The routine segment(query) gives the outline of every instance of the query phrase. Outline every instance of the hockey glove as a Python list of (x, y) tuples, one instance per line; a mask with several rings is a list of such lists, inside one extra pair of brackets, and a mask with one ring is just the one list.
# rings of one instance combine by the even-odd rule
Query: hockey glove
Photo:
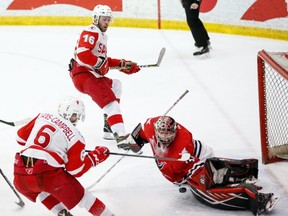
[(91, 160), (92, 164), (93, 167), (106, 160), (109, 156), (110, 151), (109, 150), (107, 147), (101, 146), (96, 146), (94, 150), (89, 152), (87, 155), (87, 157)]
[(130, 150), (134, 152), (134, 153), (138, 153), (141, 149), (141, 145), (140, 147), (135, 141), (131, 134), (126, 135), (122, 140), (116, 140), (117, 142), (117, 146), (119, 149)]
[(72, 58), (70, 61), (69, 65), (68, 66), (68, 71), (70, 71), (71, 72), (74, 66), (75, 59)]
[(98, 74), (103, 76), (108, 73), (109, 69), (109, 65), (107, 59), (107, 58), (100, 56), (99, 55), (96, 65), (94, 67), (95, 70)]
[(120, 63), (120, 66), (119, 71), (120, 71), (126, 74), (130, 74), (138, 72), (140, 69), (138, 65), (137, 64), (137, 63), (127, 60), (122, 59)]

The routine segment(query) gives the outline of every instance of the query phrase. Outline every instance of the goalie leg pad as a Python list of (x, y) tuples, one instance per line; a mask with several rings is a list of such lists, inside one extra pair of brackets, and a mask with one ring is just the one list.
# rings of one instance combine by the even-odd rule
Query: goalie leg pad
[[(259, 194), (257, 188), (253, 185), (244, 185), (236, 184), (235, 186), (227, 187), (225, 186), (221, 187), (221, 186), (209, 189), (208, 192), (196, 186), (189, 183), (190, 188), (195, 198), (202, 203), (213, 208), (221, 209), (226, 210), (251, 210), (254, 215), (256, 215), (259, 208), (259, 204), (258, 197)], [(274, 200), (270, 201), (272, 207), (273, 209)]]

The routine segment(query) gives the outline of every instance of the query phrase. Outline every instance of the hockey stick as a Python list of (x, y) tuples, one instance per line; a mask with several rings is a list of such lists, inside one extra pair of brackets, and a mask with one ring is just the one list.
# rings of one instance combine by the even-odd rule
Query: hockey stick
[[(138, 65), (139, 68), (144, 68), (155, 67), (159, 67), (161, 63), (163, 58), (166, 51), (166, 49), (164, 46), (160, 51), (157, 62), (154, 64)], [(118, 67), (110, 67), (110, 69), (131, 69), (127, 67), (128, 68), (122, 67), (124, 68)]]
[(166, 49), (164, 46), (160, 51), (157, 62), (154, 64), (138, 65), (138, 67), (143, 68), (155, 67), (159, 67), (161, 63), (163, 58), (166, 51)]
[[(124, 157), (124, 156), (120, 157), (106, 172), (94, 183), (86, 188), (86, 189), (90, 190), (92, 188), (97, 184), (111, 171)], [(127, 150), (126, 152), (128, 152)]]
[(26, 118), (18, 121), (12, 122), (5, 121), (0, 119), (0, 122), (11, 126), (17, 126), (22, 125), (27, 123), (32, 119), (30, 118)]
[[(123, 156), (119, 158), (119, 160), (110, 167), (98, 180), (87, 188), (87, 189), (91, 189), (92, 188), (98, 183), (113, 169), (125, 156), (124, 154)], [(167, 115), (170, 110), (189, 92), (187, 89), (177, 100), (164, 114), (164, 116)], [(165, 52), (165, 50), (165, 48), (164, 48), (163, 47), (160, 53), (161, 56), (161, 52), (163, 53), (161, 59), (159, 56), (158, 62), (155, 64), (159, 63), (160, 64), (162, 59)], [(127, 153), (129, 150), (126, 151), (126, 152)], [(163, 49), (164, 49), (164, 50), (164, 51), (162, 51)], [(136, 154), (135, 157), (137, 157)], [(151, 156), (146, 156), (149, 157)], [(159, 60), (160, 58), (160, 62)], [(127, 145), (129, 145), (128, 143)], [(88, 149), (87, 151), (89, 151)]]
[(137, 155), (121, 153), (111, 152), (108, 154), (113, 155), (125, 156), (134, 157), (147, 158), (159, 160), (172, 161), (183, 161), (181, 162), (189, 160), (190, 156), (192, 156), (188, 153), (183, 153), (181, 156), (181, 158), (177, 158), (163, 157), (148, 156), (142, 155)]
[[(163, 115), (164, 116), (166, 116), (173, 108), (189, 91), (190, 90), (185, 90), (185, 91), (174, 103)], [(125, 143), (121, 144), (121, 145), (123, 149), (127, 149), (131, 148), (135, 145), (136, 145), (138, 144)], [(136, 134), (139, 133), (139, 125), (141, 128), (141, 124), (139, 123), (137, 127), (133, 130), (132, 135), (133, 136), (134, 131)]]
[(175, 105), (190, 91), (188, 90), (187, 90), (176, 100), (178, 101), (175, 101), (173, 105), (165, 112), (163, 116), (166, 116)]
[(21, 207), (24, 207), (25, 203), (24, 202), (21, 198), (20, 196), (12, 185), (8, 179), (4, 174), (1, 168), (0, 167), (0, 172), (3, 177), (13, 191), (19, 200), (19, 202), (14, 202)]
[(111, 152), (108, 154), (113, 155), (117, 155), (122, 156), (116, 162), (94, 183), (86, 188), (86, 189), (90, 190), (92, 188), (104, 178), (125, 156), (134, 157), (136, 157), (147, 158), (160, 160), (173, 161), (185, 161), (189, 160), (189, 159), (191, 155), (188, 153), (186, 153), (182, 154), (181, 158), (176, 158), (158, 157), (150, 156), (138, 155), (134, 155), (123, 153), (119, 153)]

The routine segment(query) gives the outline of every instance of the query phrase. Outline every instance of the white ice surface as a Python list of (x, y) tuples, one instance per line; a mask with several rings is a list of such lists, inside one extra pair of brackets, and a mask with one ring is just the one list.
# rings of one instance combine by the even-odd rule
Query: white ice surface
[[(121, 106), (127, 132), (131, 131), (139, 122), (143, 123), (148, 117), (164, 114), (187, 88), (190, 92), (168, 113), (192, 131), (195, 138), (213, 147), (217, 156), (240, 158), (253, 157), (259, 159), (259, 184), (264, 186), (263, 192), (273, 192), (282, 197), (271, 214), (277, 216), (288, 215), (287, 203), (288, 193), (288, 163), (284, 162), (267, 165), (262, 165), (260, 148), (257, 81), (257, 52), (263, 49), (270, 51), (288, 51), (288, 42), (284, 41), (210, 33), (212, 48), (209, 58), (195, 58), (192, 54), (194, 50), (191, 32), (184, 31), (117, 28), (110, 28), (107, 32), (109, 36), (108, 53), (110, 57), (130, 59), (141, 64), (155, 63), (161, 48), (166, 46), (166, 53), (159, 68), (142, 69), (139, 73), (129, 76), (114, 70), (107, 75), (112, 78), (118, 78), (122, 81), (123, 87)], [(75, 90), (67, 71), (67, 66), (72, 55), (75, 44), (82, 27), (14, 27), (1, 26), (0, 31), (0, 100), (0, 120), (16, 121), (28, 117), (34, 117), (38, 112), (56, 110), (59, 101), (70, 95), (79, 96), (86, 104), (86, 121), (78, 126), (87, 141), (87, 149), (91, 149), (96, 145), (106, 145), (113, 151), (118, 151), (113, 141), (103, 141), (102, 136), (103, 117), (102, 112), (87, 95), (83, 95)], [(235, 215), (252, 215), (250, 211), (231, 212), (218, 210), (207, 207), (195, 200), (190, 192), (180, 194), (177, 188), (162, 177), (153, 160), (149, 159), (125, 157), (97, 184), (92, 189), (93, 194), (103, 201), (116, 216), (146, 216)], [(34, 204), (21, 195), (26, 204), (23, 210), (15, 204), (18, 199), (1, 176), (0, 179), (0, 214), (10, 216), (45, 216), (53, 215), (38, 202)], [(22, 148), (15, 143), (16, 128), (1, 124), (0, 129), (1, 150), (0, 155), (0, 166), (8, 178), (13, 182), (13, 165), (14, 153)], [(91, 170), (79, 179), (85, 187), (92, 186), (120, 157), (112, 155), (103, 163)], [(77, 207), (70, 211), (77, 216), (90, 215)], [(152, 155), (150, 147), (145, 145), (143, 155)]]

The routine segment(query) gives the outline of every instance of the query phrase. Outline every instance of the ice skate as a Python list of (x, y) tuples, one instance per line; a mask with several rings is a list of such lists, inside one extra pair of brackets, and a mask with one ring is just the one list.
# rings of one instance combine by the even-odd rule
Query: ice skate
[(65, 209), (61, 210), (58, 214), (58, 216), (74, 216), (72, 214)]
[(265, 193), (259, 193), (258, 196), (258, 206), (257, 215), (259, 215), (267, 213), (271, 211), (273, 211), (272, 210), (278, 201), (279, 199), (280, 198), (276, 196), (272, 193), (263, 194)]
[(248, 176), (250, 177), (242, 180), (244, 182), (242, 183), (249, 184), (256, 184), (259, 180), (253, 176)]
[(209, 52), (209, 50), (208, 45), (203, 47), (201, 47), (203, 48), (199, 51), (194, 52), (193, 55), (196, 56), (203, 56), (204, 54), (208, 54)]
[(107, 116), (108, 118), (107, 114), (104, 114), (104, 121), (103, 134), (103, 138), (106, 140), (113, 140), (115, 139), (113, 135), (113, 133), (110, 126), (109, 125), (107, 121)]

